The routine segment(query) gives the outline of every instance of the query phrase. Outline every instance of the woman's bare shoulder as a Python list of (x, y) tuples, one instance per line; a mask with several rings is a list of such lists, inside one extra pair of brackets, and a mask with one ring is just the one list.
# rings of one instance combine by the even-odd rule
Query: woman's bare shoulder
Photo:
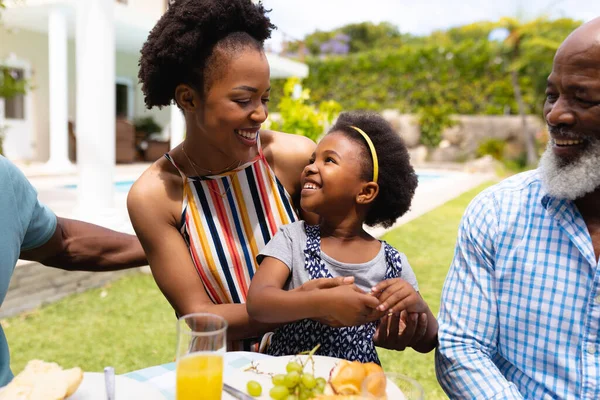
[(152, 164), (134, 183), (128, 194), (127, 205), (131, 215), (133, 207), (144, 214), (150, 212), (154, 215), (161, 215), (168, 216), (172, 214), (174, 210), (174, 205), (181, 204), (182, 198), (183, 182), (180, 174), (168, 160), (163, 157)]

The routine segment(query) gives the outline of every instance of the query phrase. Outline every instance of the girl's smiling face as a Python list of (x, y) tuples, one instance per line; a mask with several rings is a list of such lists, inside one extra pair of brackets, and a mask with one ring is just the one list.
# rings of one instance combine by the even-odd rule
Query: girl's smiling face
[(356, 206), (358, 198), (368, 181), (363, 178), (366, 148), (355, 140), (348, 138), (342, 131), (328, 133), (318, 144), (308, 164), (304, 169), (302, 175), (301, 207), (306, 211), (315, 213), (321, 216), (341, 216), (346, 215), (351, 208)]

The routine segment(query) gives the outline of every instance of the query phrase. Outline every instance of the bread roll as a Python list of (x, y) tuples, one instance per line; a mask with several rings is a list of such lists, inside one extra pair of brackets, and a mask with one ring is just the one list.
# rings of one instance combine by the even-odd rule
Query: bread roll
[(64, 371), (63, 372), (66, 381), (68, 385), (65, 396), (66, 397), (73, 395), (81, 383), (83, 379), (83, 371), (79, 367), (75, 367)]
[(368, 383), (367, 391), (377, 398), (385, 398), (386, 388), (386, 379), (383, 374), (383, 370), (378, 364), (372, 363), (361, 363), (356, 361), (350, 362), (343, 359), (331, 372), (328, 387), (326, 388), (325, 395), (334, 396), (334, 395), (343, 397), (323, 397), (323, 399), (349, 399), (355, 396), (360, 396), (362, 393), (362, 387), (366, 378), (375, 374), (382, 374), (377, 378), (372, 378)]
[(13, 379), (0, 393), (0, 399), (5, 400), (62, 400), (71, 395), (76, 391), (83, 378), (83, 371), (79, 368), (74, 368), (67, 370), (63, 370), (57, 363), (50, 363), (39, 360), (32, 360), (27, 365), (24, 370)]

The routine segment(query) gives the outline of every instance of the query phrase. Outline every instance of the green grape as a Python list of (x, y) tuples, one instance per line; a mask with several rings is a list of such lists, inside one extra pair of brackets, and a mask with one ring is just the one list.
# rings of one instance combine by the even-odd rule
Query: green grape
[(304, 373), (306, 374), (302, 374), (301, 379), (302, 384), (308, 389), (312, 389), (313, 388), (317, 385), (317, 381), (316, 380), (312, 374)]
[(299, 384), (300, 380), (300, 374), (296, 371), (290, 371), (285, 377), (285, 386), (289, 388), (293, 388)]
[(260, 396), (262, 392), (262, 389), (261, 384), (253, 380), (251, 380), (247, 382), (247, 390), (248, 394), (254, 397), (256, 397)]
[(318, 383), (316, 387), (312, 389), (316, 394), (321, 394), (323, 393), (325, 388), (324, 386), (319, 386)]
[(286, 398), (289, 394), (288, 388), (284, 386), (278, 385), (272, 388), (269, 393), (270, 397), (275, 400), (282, 400)]
[(316, 383), (317, 387), (323, 388), (324, 389), (327, 383), (328, 382), (324, 379), (326, 378), (318, 377), (320, 378), (316, 378)]
[(307, 400), (313, 398), (312, 391), (308, 390), (303, 390), (305, 391), (300, 391), (298, 398), (300, 400)]
[(283, 400), (299, 400), (298, 396), (297, 396), (294, 394), (290, 394)]
[(285, 375), (283, 374), (277, 374), (272, 377), (272, 382), (274, 386), (285, 386)]
[(286, 366), (286, 370), (288, 373), (291, 372), (295, 371), (299, 373), (300, 373), (304, 370), (303, 369), (302, 365), (297, 362), (293, 361), (290, 361)]

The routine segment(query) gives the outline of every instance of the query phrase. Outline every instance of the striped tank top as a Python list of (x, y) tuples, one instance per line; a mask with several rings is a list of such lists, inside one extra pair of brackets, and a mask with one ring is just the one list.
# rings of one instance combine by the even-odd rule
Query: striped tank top
[[(245, 303), (250, 282), (257, 268), (256, 256), (278, 231), (279, 226), (299, 220), (291, 198), (270, 167), (258, 143), (259, 154), (251, 161), (231, 171), (218, 175), (198, 177), (186, 177), (168, 153), (164, 155), (182, 175), (183, 183), (183, 199), (180, 231), (187, 244), (195, 267), (210, 299), (216, 304)], [(260, 338), (228, 342), (228, 351), (259, 351)]]

